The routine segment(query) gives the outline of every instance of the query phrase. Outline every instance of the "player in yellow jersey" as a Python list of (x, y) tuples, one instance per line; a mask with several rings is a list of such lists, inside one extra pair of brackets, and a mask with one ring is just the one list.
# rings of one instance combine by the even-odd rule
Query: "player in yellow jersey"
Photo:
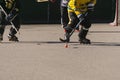
[(85, 16), (84, 15), (84, 20), (79, 24), (82, 25), (81, 29), (78, 36), (79, 36), (79, 39), (80, 43), (85, 44), (89, 44), (92, 42), (90, 40), (86, 38), (88, 32), (90, 27), (91, 27), (91, 23), (90, 19), (91, 13), (94, 9), (95, 3), (96, 5), (96, 0), (70, 0), (68, 4), (68, 10), (69, 22), (67, 26), (65, 28), (66, 32), (65, 37), (66, 37), (66, 41), (69, 42), (70, 41), (70, 37), (67, 37), (76, 26), (80, 20), (81, 17), (83, 17), (82, 15), (86, 13), (87, 12), (88, 12), (87, 16)]

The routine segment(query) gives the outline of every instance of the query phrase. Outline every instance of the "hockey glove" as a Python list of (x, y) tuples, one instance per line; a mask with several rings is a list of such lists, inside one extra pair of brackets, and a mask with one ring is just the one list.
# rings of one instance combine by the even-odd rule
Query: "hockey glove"
[(85, 18), (87, 14), (85, 12), (84, 14), (80, 14), (76, 16), (80, 19), (78, 20), (81, 20), (81, 18)]
[(6, 18), (7, 21), (12, 22), (17, 15), (18, 15), (18, 11), (19, 11), (16, 7), (14, 10), (10, 12)]
[(94, 4), (93, 3), (89, 3), (87, 6), (89, 12), (90, 10), (90, 12), (94, 11)]

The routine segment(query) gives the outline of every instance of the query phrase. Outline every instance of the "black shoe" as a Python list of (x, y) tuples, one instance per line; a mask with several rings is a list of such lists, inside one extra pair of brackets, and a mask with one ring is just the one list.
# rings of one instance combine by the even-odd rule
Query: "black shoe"
[(65, 36), (65, 41), (63, 42), (70, 42), (70, 38), (66, 38)]
[(10, 36), (12, 35), (8, 35), (8, 37), (9, 41), (13, 41), (18, 42), (19, 41), (17, 37), (14, 35)]
[(91, 41), (88, 39), (84, 38), (79, 40), (80, 44), (91, 44)]
[(20, 11), (16, 8), (11, 11), (13, 12), (10, 12), (6, 18), (7, 21), (12, 22), (18, 14), (18, 11)]

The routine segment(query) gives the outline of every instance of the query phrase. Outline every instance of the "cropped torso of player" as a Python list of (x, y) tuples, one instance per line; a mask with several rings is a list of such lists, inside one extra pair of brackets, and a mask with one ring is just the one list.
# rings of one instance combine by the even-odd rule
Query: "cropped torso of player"
[(76, 11), (74, 10), (79, 11), (81, 10), (85, 12), (86, 10), (87, 12), (87, 6), (89, 3), (93, 3), (95, 5), (96, 4), (96, 0), (70, 0), (68, 4), (68, 11), (71, 12)]

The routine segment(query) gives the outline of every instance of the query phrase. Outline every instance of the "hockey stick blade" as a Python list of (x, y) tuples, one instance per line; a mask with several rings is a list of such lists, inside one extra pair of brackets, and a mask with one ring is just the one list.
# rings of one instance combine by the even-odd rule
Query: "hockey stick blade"
[(59, 38), (60, 41), (65, 43), (66, 42), (68, 41), (65, 39)]

